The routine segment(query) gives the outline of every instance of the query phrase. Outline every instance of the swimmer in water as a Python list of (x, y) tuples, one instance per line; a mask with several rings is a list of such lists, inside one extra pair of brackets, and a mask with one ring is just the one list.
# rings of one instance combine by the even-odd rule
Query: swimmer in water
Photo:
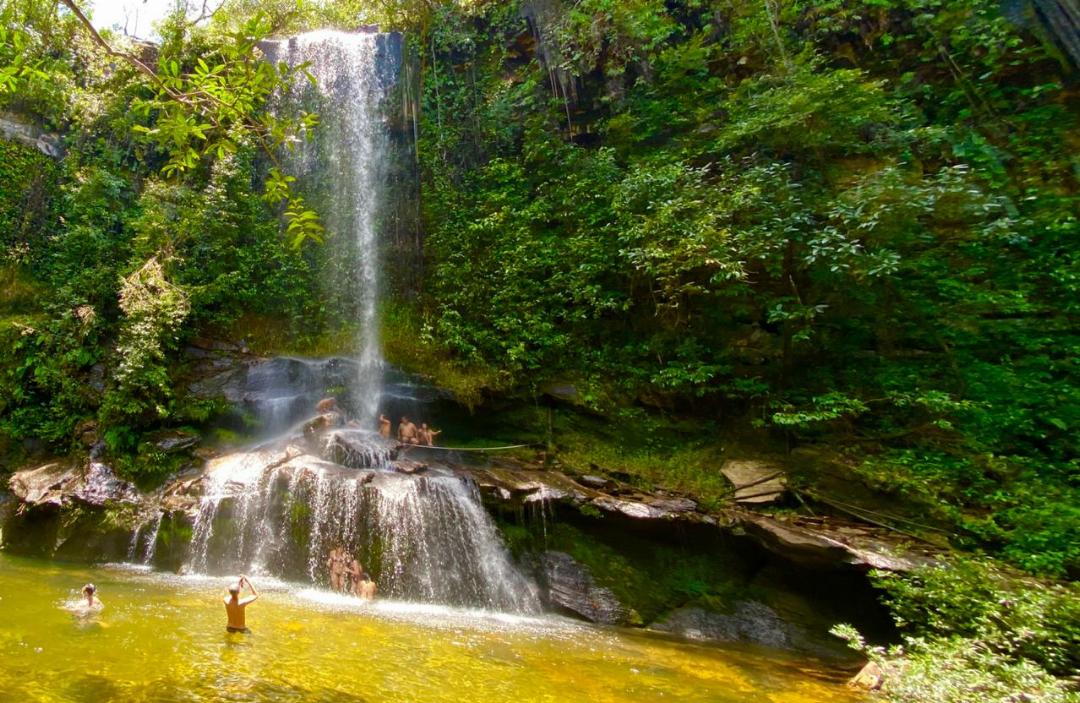
[[(227, 632), (234, 633), (247, 633), (251, 631), (246, 627), (245, 614), (246, 606), (257, 599), (259, 594), (246, 576), (240, 576), (238, 582), (229, 586), (227, 595), (223, 599), (227, 615)], [(245, 584), (251, 593), (251, 595), (240, 600), (239, 594)]]
[(99, 609), (103, 607), (103, 603), (96, 597), (96, 585), (89, 583), (83, 587), (82, 592), (83, 596), (87, 599), (87, 609)]
[(87, 617), (98, 613), (104, 608), (104, 604), (97, 596), (97, 590), (93, 583), (88, 583), (81, 590), (81, 599), (74, 601), (70, 601), (63, 606), (77, 617)]

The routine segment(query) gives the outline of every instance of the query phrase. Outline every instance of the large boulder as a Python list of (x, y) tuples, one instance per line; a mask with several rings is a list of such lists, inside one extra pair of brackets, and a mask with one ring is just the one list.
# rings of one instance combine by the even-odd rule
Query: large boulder
[(611, 590), (597, 585), (590, 571), (568, 554), (562, 552), (548, 551), (540, 555), (541, 579), (546, 587), (546, 593), (549, 604), (569, 613), (595, 623), (616, 625), (629, 623), (632, 619), (630, 610), (623, 605)]
[(9, 487), (13, 495), (23, 504), (36, 507), (49, 505), (61, 507), (77, 502), (97, 507), (115, 503), (135, 504), (141, 500), (141, 494), (132, 484), (117, 477), (109, 466), (91, 459), (85, 468), (60, 462), (53, 462), (35, 468), (17, 472), (9, 479)]
[(69, 502), (73, 489), (80, 479), (80, 471), (78, 467), (62, 462), (51, 462), (35, 468), (16, 472), (9, 478), (8, 485), (13, 495), (21, 502), (30, 506), (53, 505), (59, 507)]
[(651, 625), (651, 629), (679, 635), (689, 639), (714, 642), (747, 642), (775, 648), (791, 648), (793, 639), (793, 628), (768, 606), (756, 601), (737, 601), (733, 606), (730, 613), (719, 613), (699, 607), (684, 607), (671, 612), (662, 620)]
[(134, 485), (117, 477), (110, 467), (98, 461), (91, 461), (80, 482), (74, 488), (73, 495), (78, 499), (87, 504), (99, 507), (114, 503), (124, 503), (135, 504), (141, 501), (142, 496)]

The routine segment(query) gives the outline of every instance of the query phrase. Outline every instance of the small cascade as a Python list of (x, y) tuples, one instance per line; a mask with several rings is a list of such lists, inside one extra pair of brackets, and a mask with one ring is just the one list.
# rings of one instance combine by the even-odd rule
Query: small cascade
[(375, 432), (358, 429), (342, 429), (328, 432), (323, 441), (322, 456), (335, 463), (352, 468), (383, 468), (390, 462), (395, 451), (393, 442), (383, 438)]
[(188, 571), (216, 574), (251, 572), (324, 584), (328, 583), (328, 556), (337, 547), (356, 557), (377, 582), (381, 595), (399, 599), (527, 613), (540, 611), (536, 586), (518, 571), (481, 503), (476, 487), (456, 475), (430, 472), (418, 476), (377, 469), (355, 470), (308, 456), (291, 457), (279, 451), (261, 450), (228, 456), (211, 464), (209, 482), (194, 524)]
[(158, 535), (164, 518), (164, 511), (155, 511), (152, 516), (140, 522), (133, 533), (127, 552), (127, 562), (135, 564), (149, 565), (153, 563)]

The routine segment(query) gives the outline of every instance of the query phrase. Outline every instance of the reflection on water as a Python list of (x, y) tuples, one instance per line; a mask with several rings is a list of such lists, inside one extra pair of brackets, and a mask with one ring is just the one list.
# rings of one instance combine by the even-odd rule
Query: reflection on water
[[(255, 582), (263, 595), (248, 611), (249, 636), (226, 634), (222, 601), (223, 579), (178, 577), (116, 567), (86, 568), (0, 556), (0, 701), (186, 701), (463, 701), (693, 701), (787, 703), (854, 700), (841, 684), (843, 673), (825, 671), (811, 661), (746, 647), (724, 648), (705, 647), (633, 631), (598, 628), (559, 618), (513, 615), (383, 600), (369, 602), (279, 582)], [(108, 606), (96, 619), (100, 626), (81, 628), (61, 605), (78, 586), (92, 579)]]

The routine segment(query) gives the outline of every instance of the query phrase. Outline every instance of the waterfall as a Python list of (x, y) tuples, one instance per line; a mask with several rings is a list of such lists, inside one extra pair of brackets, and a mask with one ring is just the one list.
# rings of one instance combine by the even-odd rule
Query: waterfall
[(356, 557), (376, 581), (382, 595), (394, 598), (526, 613), (540, 610), (536, 586), (518, 571), (482, 505), (475, 486), (454, 474), (434, 472), (415, 476), (379, 469), (353, 469), (304, 455), (290, 457), (279, 449), (237, 453), (211, 462), (208, 484), (195, 520), (188, 571), (222, 574), (246, 571), (328, 584), (328, 554), (337, 547)]
[[(421, 390), (385, 374), (379, 346), (377, 307), (380, 288), (379, 228), (389, 144), (384, 101), (400, 67), (401, 42), (385, 34), (321, 31), (261, 44), (269, 60), (306, 65), (317, 84), (296, 87), (284, 102), (297, 101), (319, 113), (320, 123), (313, 139), (294, 156), (302, 188), (319, 200), (329, 233), (326, 266), (334, 288), (356, 311), (360, 330), (356, 364), (290, 359), (260, 364), (231, 384), (236, 396), (255, 408), (266, 426), (279, 432), (300, 413), (311, 413), (315, 399), (349, 368), (347, 408), (358, 422), (326, 427), (332, 414), (300, 425), (254, 449), (208, 461), (184, 570), (212, 574), (255, 573), (327, 585), (329, 553), (340, 548), (374, 578), (382, 597), (527, 613), (540, 610), (536, 585), (518, 571), (473, 484), (449, 471), (409, 475), (392, 471), (393, 444), (373, 431), (381, 400), (387, 411), (423, 401)], [(141, 538), (134, 536), (133, 555)]]
[(383, 369), (379, 338), (378, 302), (380, 289), (379, 232), (390, 147), (385, 101), (397, 77), (400, 46), (388, 40), (391, 35), (367, 32), (353, 33), (321, 29), (278, 41), (264, 42), (262, 47), (269, 60), (295, 65), (306, 64), (307, 70), (316, 80), (315, 88), (302, 78), (290, 97), (317, 111), (320, 122), (311, 141), (302, 146), (294, 161), (300, 172), (302, 188), (313, 192), (327, 228), (332, 261), (349, 263), (329, 281), (333, 293), (346, 292), (344, 298), (355, 308), (359, 332), (357, 343), (358, 368), (349, 390), (356, 419), (364, 426), (373, 427), (379, 408)]

